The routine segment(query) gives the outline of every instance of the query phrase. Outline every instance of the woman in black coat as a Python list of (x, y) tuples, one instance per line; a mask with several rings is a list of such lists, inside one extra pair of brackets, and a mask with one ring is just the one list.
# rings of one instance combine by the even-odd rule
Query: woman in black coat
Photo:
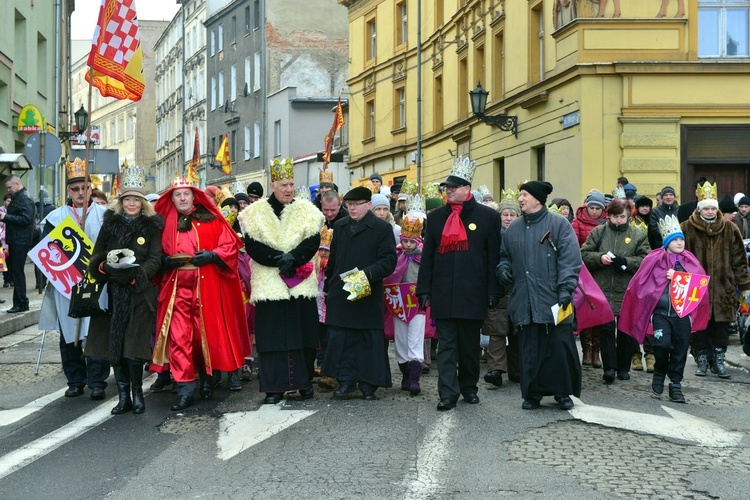
[[(144, 365), (151, 357), (151, 338), (155, 330), (157, 295), (156, 287), (151, 281), (152, 276), (160, 269), (162, 255), (161, 234), (164, 222), (145, 198), (143, 188), (126, 188), (115, 204), (105, 213), (101, 230), (97, 239), (89, 266), (89, 273), (99, 282), (106, 282), (108, 286), (109, 314), (91, 318), (85, 355), (108, 358), (114, 370), (119, 394), (119, 403), (112, 409), (111, 414), (121, 414), (131, 410), (137, 414), (145, 412), (142, 382)], [(113, 262), (115, 257), (122, 258), (122, 253), (113, 250), (132, 249), (137, 267), (120, 267), (122, 263)]]

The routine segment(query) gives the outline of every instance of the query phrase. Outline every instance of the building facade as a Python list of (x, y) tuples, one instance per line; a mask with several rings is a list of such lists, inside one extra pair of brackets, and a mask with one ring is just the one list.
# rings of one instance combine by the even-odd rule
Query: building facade
[[(398, 177), (417, 177), (416, 159), (422, 183), (444, 179), (455, 156), (467, 154), (479, 164), (473, 184), (487, 184), (497, 197), (502, 189), (527, 179), (546, 179), (556, 187), (553, 196), (567, 197), (575, 207), (592, 187), (609, 192), (623, 175), (643, 194), (652, 196), (667, 184), (678, 189), (678, 200), (693, 200), (693, 181), (702, 175), (719, 184), (720, 195), (747, 191), (750, 166), (750, 121), (748, 114), (750, 99), (743, 90), (750, 84), (749, 0), (597, 2), (589, 0), (531, 0), (518, 2), (497, 0), (338, 0), (349, 9), (350, 57), (350, 166), (359, 180), (377, 170), (387, 182)], [(484, 115), (516, 117), (517, 134), (480, 122), (472, 112), (469, 93), (480, 83), (490, 93)], [(421, 44), (417, 40), (417, 18), (421, 17)], [(417, 143), (423, 155), (416, 157)]]

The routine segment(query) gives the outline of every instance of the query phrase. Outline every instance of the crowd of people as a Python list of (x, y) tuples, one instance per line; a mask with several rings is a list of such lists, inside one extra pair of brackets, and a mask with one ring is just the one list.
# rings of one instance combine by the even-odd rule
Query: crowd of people
[[(603, 384), (629, 379), (631, 369), (652, 372), (652, 396), (661, 397), (669, 377), (669, 399), (686, 403), (681, 384), (689, 351), (696, 359), (698, 376), (729, 377), (724, 358), (739, 301), (748, 302), (750, 283), (743, 237), (750, 237), (750, 198), (741, 193), (733, 200), (717, 200), (717, 185), (698, 180), (694, 208), (682, 219), (674, 188), (665, 185), (656, 204), (621, 177), (611, 195), (592, 189), (577, 209), (563, 197), (550, 199), (553, 185), (536, 180), (520, 182), (517, 191), (504, 188), (497, 203), (487, 187), (471, 188), (476, 165), (467, 157), (457, 157), (445, 181), (421, 187), (406, 181), (395, 194), (376, 172), (365, 185), (340, 193), (329, 171), (322, 171), (317, 193), (295, 186), (293, 161), (275, 159), (271, 166), (270, 193), (265, 197), (260, 183), (202, 190), (179, 178), (161, 196), (146, 194), (144, 173), (136, 166), (123, 169), (121, 195), (110, 201), (93, 191), (81, 162), (68, 163), (67, 204), (48, 213), (42, 222), (45, 235), (70, 216), (95, 244), (87, 265), (90, 278), (106, 285), (107, 314), (77, 320), (68, 316), (69, 299), (53, 286), (46, 287), (39, 328), (60, 330), (60, 351), (70, 397), (80, 396), (88, 384), (91, 399), (103, 399), (111, 366), (120, 398), (112, 413), (144, 413), (143, 368), (159, 374), (151, 388), (155, 393), (172, 386), (177, 398), (171, 410), (182, 411), (200, 399), (210, 399), (224, 372), (230, 390), (238, 390), (257, 373), (265, 404), (277, 404), (285, 398), (311, 399), (317, 390), (332, 391), (333, 398), (377, 399), (377, 390), (393, 385), (387, 346), (393, 342), (402, 391), (420, 395), (420, 379), (437, 359), (439, 411), (450, 411), (460, 402), (479, 404), (480, 359), (487, 358), (484, 382), (502, 388), (504, 376), (520, 385), (523, 409), (534, 410), (550, 395), (561, 409), (570, 410), (581, 391), (582, 365), (602, 370)], [(12, 198), (5, 211), (0, 209), (11, 257), (31, 243), (6, 235), (34, 206), (15, 177), (5, 181)], [(578, 332), (579, 308), (592, 307), (593, 296), (603, 297), (601, 306)], [(20, 292), (13, 309), (29, 308)], [(11, 273), (19, 292), (24, 277)], [(579, 335), (583, 356), (580, 360), (575, 336)]]

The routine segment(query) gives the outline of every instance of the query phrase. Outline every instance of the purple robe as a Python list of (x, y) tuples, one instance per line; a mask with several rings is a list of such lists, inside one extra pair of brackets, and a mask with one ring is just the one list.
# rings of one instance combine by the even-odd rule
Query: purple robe
[(610, 305), (607, 299), (585, 265), (580, 268), (579, 281), (573, 295), (576, 321), (578, 329), (573, 333), (577, 334), (584, 329), (589, 329), (615, 321), (614, 320), (614, 314)]
[[(674, 268), (677, 259), (687, 273), (707, 274), (695, 256), (687, 250), (680, 254), (672, 254), (660, 247), (650, 252), (643, 260), (638, 270), (631, 280), (624, 297), (618, 323), (618, 329), (634, 338), (642, 344), (646, 335), (653, 335), (651, 317), (661, 296), (669, 282), (666, 276), (668, 270)], [(691, 332), (706, 330), (710, 314), (710, 303), (707, 292), (696, 308), (690, 313), (691, 323)]]

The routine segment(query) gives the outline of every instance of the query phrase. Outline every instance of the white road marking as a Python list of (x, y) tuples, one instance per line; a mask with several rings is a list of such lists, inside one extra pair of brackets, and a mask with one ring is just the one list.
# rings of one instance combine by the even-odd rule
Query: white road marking
[(282, 410), (283, 404), (270, 405), (264, 404), (257, 411), (226, 413), (221, 417), (219, 424), (219, 436), (217, 442), (218, 451), (217, 457), (225, 461), (261, 442), (290, 426), (316, 413), (316, 411), (300, 410)]
[(63, 396), (67, 388), (63, 388), (55, 392), (37, 399), (29, 403), (22, 407), (5, 410), (0, 411), (0, 427), (10, 425), (42, 409), (47, 405)]
[(451, 454), (452, 441), (451, 443), (452, 429), (456, 424), (455, 410), (440, 415), (429, 430), (418, 450), (415, 468), (404, 478), (403, 485), (404, 490), (403, 497), (413, 499), (425, 499), (439, 497), (443, 489), (443, 478), (447, 477), (444, 473), (447, 467), (448, 458)]
[(672, 438), (695, 443), (700, 446), (721, 448), (737, 446), (744, 436), (740, 433), (732, 432), (710, 421), (696, 417), (666, 406), (660, 407), (671, 416), (654, 415), (585, 404), (577, 398), (572, 397), (576, 406), (568, 412), (575, 418), (591, 423), (643, 433)]

